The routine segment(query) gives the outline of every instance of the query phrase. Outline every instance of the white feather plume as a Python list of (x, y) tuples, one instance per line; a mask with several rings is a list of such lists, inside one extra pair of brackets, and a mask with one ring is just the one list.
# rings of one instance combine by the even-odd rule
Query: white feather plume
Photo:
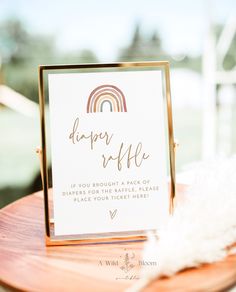
[(159, 239), (157, 241), (152, 234), (150, 235), (143, 253), (143, 258), (156, 261), (158, 265), (142, 271), (142, 278), (128, 291), (138, 291), (152, 280), (164, 276), (170, 276), (185, 268), (196, 267), (204, 263), (212, 263), (223, 259), (227, 254), (227, 248), (236, 242), (236, 156), (235, 158), (224, 160), (219, 160), (206, 164), (202, 164), (200, 168), (197, 172), (193, 184), (188, 189), (186, 193), (186, 199), (176, 207), (174, 215), (170, 217), (166, 225), (162, 227), (158, 234)]

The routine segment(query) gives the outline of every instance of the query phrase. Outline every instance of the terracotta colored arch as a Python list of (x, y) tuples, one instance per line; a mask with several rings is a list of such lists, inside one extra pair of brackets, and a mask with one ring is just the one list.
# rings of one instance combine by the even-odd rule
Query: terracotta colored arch
[(87, 104), (87, 113), (101, 112), (102, 110), (101, 103), (102, 105), (101, 100), (109, 99), (112, 103), (112, 111), (125, 112), (127, 112), (126, 102), (125, 97), (122, 91), (116, 86), (106, 84), (108, 85), (102, 85), (97, 87), (90, 93)]

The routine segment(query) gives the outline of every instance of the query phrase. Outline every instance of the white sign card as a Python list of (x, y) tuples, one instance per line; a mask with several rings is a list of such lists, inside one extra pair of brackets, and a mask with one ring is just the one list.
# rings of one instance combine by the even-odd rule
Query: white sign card
[(167, 167), (168, 150), (166, 137), (165, 112), (166, 107), (163, 89), (163, 73), (161, 69), (151, 70), (116, 70), (92, 72), (80, 71), (57, 72), (53, 71), (48, 73), (48, 87), (50, 122), (51, 152), (53, 190), (54, 226), (54, 232), (56, 236), (125, 232), (157, 229), (168, 217), (169, 199)]

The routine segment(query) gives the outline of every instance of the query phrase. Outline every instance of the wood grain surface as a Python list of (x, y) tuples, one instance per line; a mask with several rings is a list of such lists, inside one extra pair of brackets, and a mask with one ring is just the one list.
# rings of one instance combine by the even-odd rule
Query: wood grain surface
[[(4, 286), (10, 287), (15, 290), (26, 291), (58, 291), (96, 291), (101, 292), (112, 291), (123, 291), (134, 284), (140, 273), (140, 266), (139, 262), (144, 244), (143, 242), (100, 244), (72, 246), (66, 246), (46, 247), (44, 239), (44, 226), (43, 203), (42, 191), (35, 194), (25, 197), (0, 210), (0, 283)], [(168, 279), (160, 279), (152, 282), (144, 291), (172, 291), (176, 292), (201, 291), (222, 291), (236, 284), (236, 256), (230, 256), (224, 261), (209, 265), (205, 265), (197, 269), (188, 269)], [(126, 265), (128, 256), (128, 270), (123, 269), (126, 261)]]

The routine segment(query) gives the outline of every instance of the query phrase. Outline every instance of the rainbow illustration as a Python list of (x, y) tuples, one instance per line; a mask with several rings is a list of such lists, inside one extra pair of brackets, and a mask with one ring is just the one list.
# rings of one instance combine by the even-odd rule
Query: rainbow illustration
[(91, 93), (88, 99), (87, 108), (87, 113), (90, 113), (103, 112), (104, 103), (109, 105), (110, 112), (127, 112), (125, 97), (122, 91), (117, 87), (113, 85), (103, 85), (96, 87)]

